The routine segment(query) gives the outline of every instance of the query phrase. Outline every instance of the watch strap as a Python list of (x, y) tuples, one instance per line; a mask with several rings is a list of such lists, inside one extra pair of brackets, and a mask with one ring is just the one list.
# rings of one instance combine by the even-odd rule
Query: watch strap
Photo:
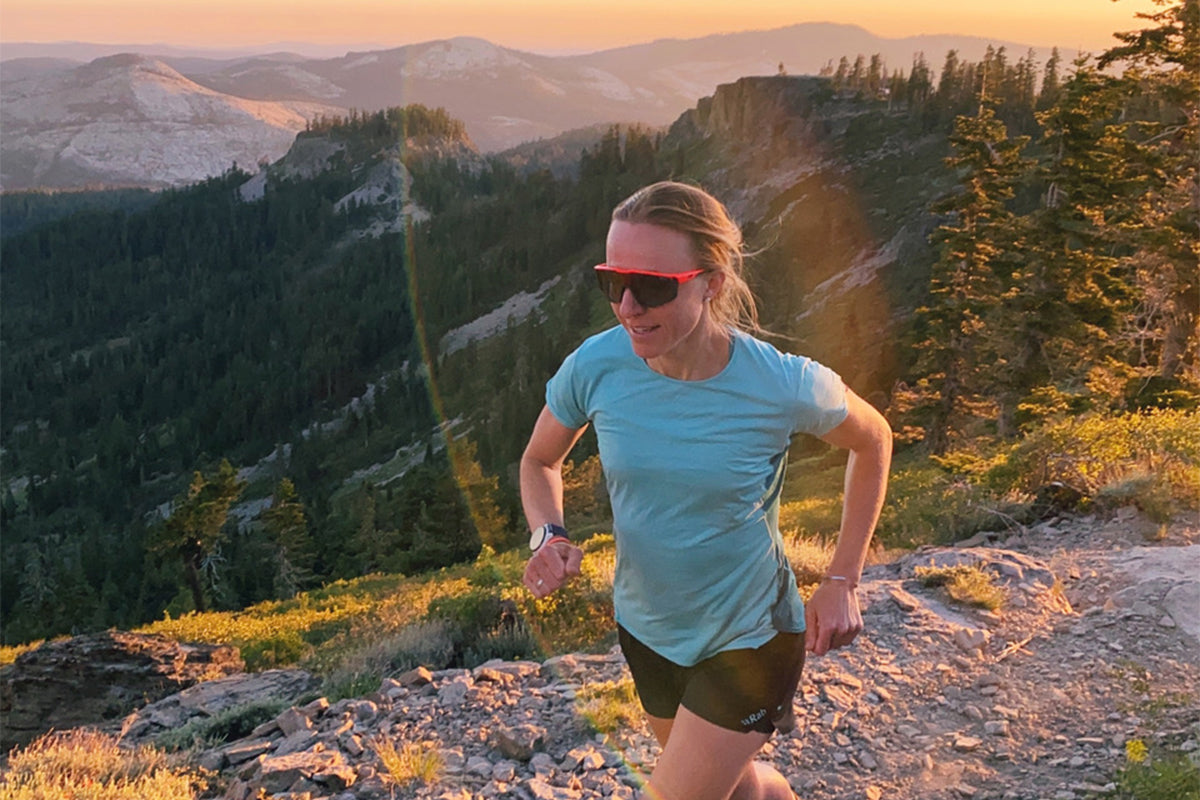
[(532, 540), (537, 541), (540, 537), (540, 543), (531, 549), (536, 552), (552, 542), (557, 541), (571, 541), (565, 527), (552, 523), (545, 523), (534, 535)]

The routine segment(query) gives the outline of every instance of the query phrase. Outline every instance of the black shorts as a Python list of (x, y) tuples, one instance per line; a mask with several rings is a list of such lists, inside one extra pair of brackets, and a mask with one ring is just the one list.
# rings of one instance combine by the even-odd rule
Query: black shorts
[(681, 666), (659, 655), (618, 625), (619, 642), (629, 667), (643, 708), (651, 716), (673, 720), (680, 705), (704, 719), (723, 728), (741, 732), (757, 731), (765, 733), (790, 731), (794, 725), (793, 701), (805, 659), (805, 634), (780, 633), (758, 648), (723, 651), (690, 667)]

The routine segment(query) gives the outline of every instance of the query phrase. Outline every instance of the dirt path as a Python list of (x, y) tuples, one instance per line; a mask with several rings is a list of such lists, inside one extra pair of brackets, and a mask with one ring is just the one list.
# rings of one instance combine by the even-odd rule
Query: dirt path
[(955, 552), (916, 553), (892, 565), (874, 568), (865, 587), (867, 633), (846, 653), (812, 662), (807, 681), (805, 729), (779, 743), (773, 758), (804, 798), (1004, 798), (1008, 800), (1070, 800), (1102, 793), (1125, 758), (1125, 743), (1133, 738), (1194, 752), (1200, 743), (1200, 530), (1195, 524), (1177, 524), (1161, 542), (1146, 539), (1157, 530), (1130, 510), (1109, 521), (1088, 518), (1056, 520), (1010, 535), (994, 547), (962, 548), (956, 552), (1004, 577), (1010, 601), (999, 615), (946, 607), (939, 596), (911, 579), (913, 567), (934, 556), (939, 563), (954, 559)]

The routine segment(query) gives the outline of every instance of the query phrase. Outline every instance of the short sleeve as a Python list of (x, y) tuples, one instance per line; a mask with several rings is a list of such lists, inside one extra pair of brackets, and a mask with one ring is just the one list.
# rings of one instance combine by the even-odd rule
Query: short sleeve
[(815, 361), (805, 358), (798, 358), (793, 366), (797, 383), (795, 396), (799, 399), (795, 431), (819, 437), (830, 432), (845, 420), (848, 414), (846, 388), (840, 376), (834, 371)]
[(566, 358), (554, 376), (546, 384), (546, 405), (558, 422), (571, 429), (582, 428), (589, 420), (585, 402), (582, 376), (579, 373), (579, 351), (577, 350)]

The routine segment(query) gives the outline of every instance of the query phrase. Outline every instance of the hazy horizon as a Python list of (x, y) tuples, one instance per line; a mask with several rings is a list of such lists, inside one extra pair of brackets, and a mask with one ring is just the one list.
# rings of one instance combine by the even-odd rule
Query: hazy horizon
[[(436, 41), (459, 39), (482, 39), (500, 47), (548, 57), (583, 55), (662, 41), (699, 39), (714, 36), (748, 34), (805, 25), (837, 25), (858, 28), (879, 39), (893, 41), (924, 37), (982, 40), (998, 44), (1019, 44), (1045, 49), (1055, 45), (1065, 51), (1085, 51), (1089, 49), (1057, 43), (1038, 45), (1028, 41), (966, 33), (942, 32), (890, 37), (881, 35), (862, 25), (815, 20), (770, 28), (716, 32), (693, 37), (669, 36), (594, 49), (558, 48), (529, 49), (516, 47), (484, 37), (464, 34), (402, 43), (366, 42), (323, 44), (299, 41), (279, 41), (239, 46), (198, 46), (146, 41), (103, 42), (83, 40), (68, 40), (37, 42), (25, 41), (0, 41), (0, 61), (25, 57), (58, 57), (52, 51), (65, 50), (95, 51), (98, 55), (88, 55), (86, 61), (107, 53), (130, 52), (165, 56), (210, 58), (216, 60), (285, 53), (310, 58), (339, 58), (351, 53), (387, 50)], [(20, 49), (17, 55), (8, 54), (15, 48)], [(26, 51), (38, 51), (32, 56)]]
[(493, 3), (476, 0), (410, 0), (401, 7), (377, 0), (347, 0), (334, 9), (316, 0), (294, 0), (285, 6), (281, 0), (184, 0), (168, 5), (148, 0), (114, 0), (98, 10), (93, 0), (7, 0), (0, 8), (0, 47), (82, 45), (165, 48), (222, 53), (259, 53), (284, 50), (309, 57), (336, 57), (350, 51), (389, 49), (422, 42), (459, 37), (480, 37), (500, 46), (546, 55), (589, 53), (664, 39), (692, 39), (717, 34), (774, 29), (798, 24), (827, 22), (858, 26), (881, 38), (900, 39), (916, 36), (970, 36), (1042, 47), (1054, 46), (1096, 52), (1115, 44), (1112, 33), (1144, 27), (1137, 15), (1159, 9), (1152, 0), (1012, 0), (999, 9), (993, 3), (916, 0), (902, 6), (881, 0), (815, 0), (799, 10), (794, 3), (775, 0), (749, 0), (743, 3), (666, 0), (651, 7), (629, 0), (556, 3), (545, 0)]

